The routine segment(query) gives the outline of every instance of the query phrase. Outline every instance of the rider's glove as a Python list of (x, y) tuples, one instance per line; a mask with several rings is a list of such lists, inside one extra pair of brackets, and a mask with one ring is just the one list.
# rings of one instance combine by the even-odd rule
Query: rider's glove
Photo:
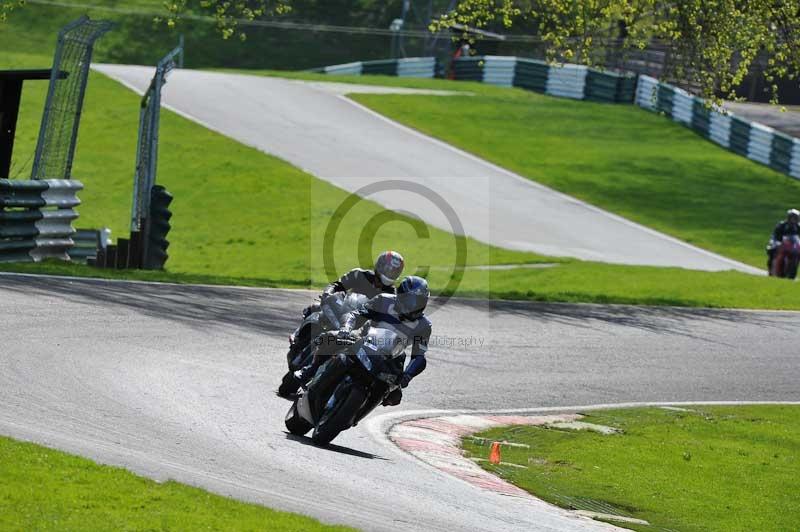
[(407, 374), (404, 373), (401, 377), (400, 380), (400, 384), (401, 388), (406, 388), (411, 380), (411, 377)]
[(302, 312), (303, 317), (304, 319), (308, 317), (313, 311), (314, 313), (314, 306), (316, 305), (312, 305), (305, 307)]
[(324, 303), (328, 298), (334, 295), (334, 294), (335, 293), (324, 291), (319, 295), (319, 300), (320, 304)]

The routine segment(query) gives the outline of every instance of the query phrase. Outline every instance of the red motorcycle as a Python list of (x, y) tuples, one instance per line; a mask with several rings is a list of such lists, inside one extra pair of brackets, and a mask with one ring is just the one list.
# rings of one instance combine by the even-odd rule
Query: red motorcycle
[(793, 279), (797, 277), (798, 265), (800, 262), (800, 236), (796, 235), (783, 236), (782, 242), (778, 246), (775, 252), (775, 255), (770, 272), (771, 276)]

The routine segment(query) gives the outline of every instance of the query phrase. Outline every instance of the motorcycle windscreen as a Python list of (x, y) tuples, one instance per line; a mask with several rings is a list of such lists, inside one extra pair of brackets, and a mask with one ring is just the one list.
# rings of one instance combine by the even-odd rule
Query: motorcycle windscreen
[(364, 338), (364, 344), (374, 351), (374, 354), (384, 356), (388, 358), (393, 358), (401, 355), (406, 347), (406, 339), (393, 330), (387, 328), (370, 326)]

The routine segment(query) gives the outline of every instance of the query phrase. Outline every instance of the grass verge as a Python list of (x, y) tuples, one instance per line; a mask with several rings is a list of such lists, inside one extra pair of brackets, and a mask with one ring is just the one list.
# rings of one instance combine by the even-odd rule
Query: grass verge
[[(527, 91), (465, 84), (474, 94), (467, 105), (441, 96), (352, 94), (353, 99), (386, 116), (445, 141), (538, 182), (698, 246), (761, 268), (764, 259), (763, 247), (775, 222), (783, 217), (786, 209), (800, 201), (800, 182), (719, 147), (686, 128), (662, 117), (633, 106), (581, 102), (551, 97)], [(432, 88), (450, 88), (460, 83), (425, 83)]]
[[(320, 244), (335, 209), (349, 194), (278, 159), (241, 144), (168, 111), (162, 109), (158, 178), (174, 195), (169, 268), (172, 273), (229, 277), (281, 279), (293, 283), (325, 283)], [(101, 74), (91, 73), (82, 120), (73, 175), (85, 184), (78, 227), (110, 227), (116, 237), (128, 233), (138, 120), (139, 96)], [(369, 251), (356, 238), (383, 209), (374, 202), (362, 201), (342, 220), (334, 252), (339, 266), (360, 264), (362, 256), (374, 257), (376, 249), (402, 249), (412, 270), (421, 265), (444, 268), (455, 261), (454, 236), (429, 226), (430, 239), (418, 239), (414, 221), (399, 214), (378, 229)], [(47, 83), (30, 82), (25, 88), (18, 127), (12, 176), (24, 178), (29, 174)], [(530, 253), (523, 253), (494, 248), (467, 238), (468, 264), (549, 262), (553, 259)], [(27, 54), (7, 54), (0, 62), (0, 66), (25, 67), (49, 64), (46, 57)]]
[(343, 531), (351, 528), (323, 525), (314, 519), (237, 501), (172, 481), (157, 483), (119, 468), (99, 465), (89, 460), (32, 444), (0, 437), (0, 530), (208, 530)]
[[(496, 428), (477, 435), (490, 441), (505, 440), (529, 445), (530, 449), (502, 447), (502, 462), (527, 466), (522, 468), (479, 462), (482, 466), (552, 504), (573, 508), (610, 507), (620, 514), (648, 521), (651, 526), (617, 524), (639, 530), (775, 531), (796, 529), (800, 503), (796, 495), (800, 490), (800, 406), (755, 405), (751, 406), (701, 406), (682, 411), (655, 408), (600, 411), (589, 413), (583, 421), (618, 428), (623, 432), (614, 435), (523, 426)], [(469, 455), (486, 458), (489, 448), (467, 438), (463, 445)]]
[[(332, 218), (335, 206), (347, 197), (347, 193), (276, 158), (240, 144), (163, 109), (159, 153), (159, 180), (175, 195), (168, 272), (103, 272), (84, 267), (49, 263), (38, 265), (0, 265), (1, 270), (190, 283), (290, 287), (320, 287), (328, 281), (321, 254), (322, 233)], [(467, 238), (467, 265), (558, 263), (556, 268), (466, 271), (455, 295), (548, 301), (679, 305), (683, 306), (800, 309), (800, 285), (733, 273), (716, 274), (681, 270), (607, 265), (555, 258), (494, 248)], [(100, 74), (91, 73), (73, 174), (87, 186), (81, 195), (79, 227), (110, 227), (116, 237), (128, 232), (139, 96)], [(370, 248), (356, 238), (384, 209), (364, 200), (343, 219), (334, 250), (339, 271), (356, 265), (366, 266), (379, 249), (400, 249), (408, 259), (407, 272), (430, 266), (429, 281), (434, 292), (445, 292), (452, 276), (450, 266), (455, 263), (455, 236), (429, 226), (430, 238), (418, 239), (414, 222), (398, 214), (378, 229)], [(46, 86), (43, 81), (26, 84), (17, 135), (12, 175), (23, 178), (29, 174)], [(41, 54), (6, 53), (0, 61), (0, 68), (46, 66), (50, 58)], [(475, 84), (462, 85), (471, 91), (493, 93), (502, 89)], [(440, 87), (449, 83), (441, 80), (415, 80), (418, 86)]]

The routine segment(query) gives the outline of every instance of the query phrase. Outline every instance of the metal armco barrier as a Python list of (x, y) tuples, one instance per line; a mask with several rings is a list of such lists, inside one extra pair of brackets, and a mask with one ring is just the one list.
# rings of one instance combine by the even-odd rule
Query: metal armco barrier
[[(511, 87), (514, 83), (517, 59), (514, 57), (484, 56), (482, 73), (483, 77), (482, 82), (499, 86)], [(457, 74), (455, 79), (459, 79)]]
[(712, 141), (738, 154), (765, 165), (790, 176), (800, 179), (800, 140), (784, 134), (762, 124), (746, 120), (731, 113), (725, 113), (714, 107), (708, 107), (703, 99), (692, 95), (683, 90), (645, 75), (639, 75), (635, 101), (636, 105), (652, 111), (662, 112), (673, 120), (686, 126)]
[[(690, 128), (712, 141), (736, 153), (800, 180), (800, 139), (791, 137), (762, 124), (751, 122), (706, 105), (705, 101), (677, 87), (661, 82), (651, 76), (600, 70), (572, 64), (555, 64), (539, 60), (506, 56), (470, 56), (455, 59), (452, 64), (452, 75), (456, 80), (481, 82), (506, 87), (518, 87), (559, 97), (610, 103), (633, 103), (648, 110), (662, 113), (673, 120)], [(356, 75), (376, 73), (400, 75), (402, 61), (428, 61), (427, 65), (435, 65), (431, 71), (428, 66), (421, 70), (427, 77), (440, 76), (440, 65), (432, 58), (412, 58), (414, 59), (360, 62), (325, 67), (314, 71), (332, 74), (347, 74)]]
[[(519, 87), (556, 96), (600, 102), (620, 102), (633, 103), (635, 94), (636, 78), (634, 74), (605, 71), (572, 64), (552, 64), (545, 61), (507, 56), (471, 56), (454, 59), (452, 66), (453, 77), (457, 80), (482, 82), (505, 87)], [(376, 74), (406, 77), (442, 77), (444, 73), (441, 63), (434, 57), (411, 58), (356, 62), (324, 67), (311, 70), (315, 72), (336, 75), (372, 75)]]
[(313, 69), (309, 71), (333, 75), (385, 75), (403, 77), (434, 78), (440, 74), (440, 66), (436, 57), (413, 57), (415, 58), (392, 59), (357, 62), (335, 65)]
[(453, 63), (454, 80), (477, 81), (505, 87), (518, 87), (555, 96), (583, 100), (611, 103), (633, 102), (637, 78), (633, 75), (588, 68), (582, 65), (566, 64), (553, 64), (539, 60), (505, 56), (475, 56), (458, 58)]
[(592, 101), (605, 102), (618, 102), (633, 103), (635, 94), (637, 79), (635, 75), (631, 74), (627, 74), (610, 71), (599, 71), (595, 69), (589, 69), (587, 72), (584, 93), (584, 99)]
[(95, 260), (99, 252), (106, 248), (110, 230), (106, 228), (98, 230), (94, 229), (82, 229), (78, 228), (75, 232), (72, 237), (74, 245), (69, 251), (69, 255), (72, 261), (76, 262), (87, 263), (91, 260)]
[(75, 232), (71, 223), (79, 217), (74, 208), (81, 204), (76, 195), (84, 186), (76, 180), (16, 180), (0, 179), (0, 262), (37, 261), (47, 258), (55, 258), (63, 260), (70, 260), (68, 252), (74, 243), (71, 237)]

